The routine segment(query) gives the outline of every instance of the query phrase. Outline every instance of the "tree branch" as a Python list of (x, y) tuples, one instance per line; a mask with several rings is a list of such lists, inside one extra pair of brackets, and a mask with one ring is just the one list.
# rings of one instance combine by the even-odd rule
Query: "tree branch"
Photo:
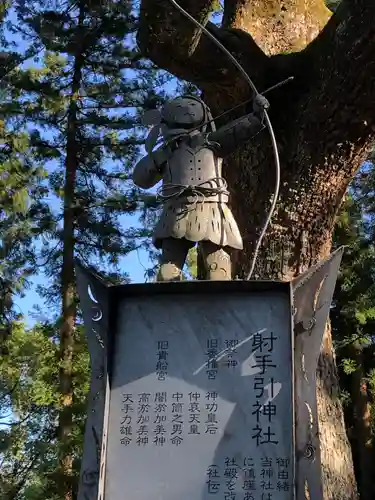
[(328, 20), (331, 14), (323, 0), (272, 0), (225, 0), (224, 4), (223, 27), (237, 28), (249, 32), (256, 42), (267, 55), (273, 55), (288, 52), (294, 52), (302, 50), (309, 42), (317, 36)]
[(15, 422), (2, 422), (1, 425), (8, 426), (16, 426), (20, 425), (29, 419), (32, 415), (32, 412), (25, 417), (19, 421)]
[[(302, 55), (302, 65), (305, 69), (310, 68), (308, 75), (310, 82), (309, 92), (299, 108), (300, 138), (314, 158), (319, 151), (324, 155), (319, 162), (328, 163), (349, 178), (366, 158), (375, 140), (375, 67), (375, 3), (364, 0), (353, 0), (343, 2), (321, 33), (306, 49)], [(326, 144), (324, 148), (315, 146), (322, 141)], [(331, 161), (335, 156), (338, 161)]]
[[(166, 0), (142, 0), (141, 8), (140, 27), (137, 38), (141, 51), (158, 66), (172, 73), (179, 78), (187, 80), (197, 85), (204, 91), (207, 86), (224, 89), (234, 96), (234, 102), (248, 94), (248, 86), (232, 63), (223, 53), (207, 36), (199, 32), (193, 23), (184, 17)], [(180, 3), (192, 16), (207, 27), (220, 41), (256, 79), (256, 75), (262, 74), (268, 63), (267, 57), (247, 33), (234, 29), (220, 29), (210, 22), (206, 23), (214, 2), (210, 0), (197, 0), (186, 2)]]
[[(143, 0), (141, 3), (141, 10), (140, 27), (138, 35), (138, 41), (144, 52), (153, 52), (156, 46), (158, 52), (163, 52), (163, 49), (173, 50), (173, 54), (165, 54), (166, 57), (171, 56), (179, 59), (181, 63), (184, 59), (188, 59), (195, 51), (201, 38), (201, 34), (197, 27), (191, 22), (187, 22), (180, 12), (168, 0)], [(215, 0), (181, 0), (181, 6), (188, 11), (196, 20), (205, 25), (208, 21), (210, 12), (213, 11)]]
[[(15, 390), (18, 386), (19, 385), (19, 381), (16, 381), (12, 388), (4, 394), (3, 393), (0, 397), (0, 403), (1, 401), (1, 400), (5, 400), (8, 396), (12, 395)], [(0, 418), (2, 418), (1, 415)]]

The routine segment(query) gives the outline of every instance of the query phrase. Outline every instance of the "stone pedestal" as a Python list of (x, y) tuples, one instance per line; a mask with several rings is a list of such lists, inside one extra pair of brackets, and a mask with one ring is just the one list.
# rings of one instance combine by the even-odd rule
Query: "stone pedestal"
[(78, 500), (150, 500), (209, 500), (304, 500), (306, 487), (315, 500), (322, 498), (319, 450), (316, 413), (315, 374), (317, 360), (341, 256), (341, 251), (293, 283), (267, 282), (200, 282), (162, 283), (108, 287), (81, 266), (77, 265), (77, 280), (92, 364), (92, 377)]

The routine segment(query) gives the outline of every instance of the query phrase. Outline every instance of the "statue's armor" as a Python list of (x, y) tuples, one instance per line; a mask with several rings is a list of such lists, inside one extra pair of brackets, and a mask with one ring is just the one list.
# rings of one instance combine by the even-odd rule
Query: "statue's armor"
[[(219, 246), (226, 246), (238, 249), (243, 249), (242, 239), (233, 215), (227, 205), (229, 193), (226, 188), (226, 184), (222, 176), (222, 159), (217, 157), (212, 149), (205, 143), (194, 147), (196, 135), (190, 138), (184, 138), (175, 150), (171, 151), (169, 159), (163, 170), (163, 187), (161, 191), (161, 197), (165, 200), (162, 215), (155, 229), (153, 239), (155, 246), (159, 248), (162, 240), (166, 238), (184, 238), (190, 241), (197, 242), (207, 240)], [(143, 172), (137, 172), (137, 185), (144, 184), (139, 182), (141, 176), (145, 182), (151, 166), (147, 166)]]
[[(161, 128), (167, 143), (140, 160), (134, 169), (133, 176), (134, 183), (142, 188), (149, 189), (162, 180), (162, 187), (159, 193), (164, 205), (161, 217), (156, 226), (153, 237), (156, 248), (163, 248), (164, 270), (171, 266), (177, 269), (183, 264), (188, 250), (196, 242), (206, 243), (204, 251), (208, 265), (212, 259), (212, 279), (230, 279), (230, 262), (220, 249), (226, 248), (243, 249), (243, 243), (237, 224), (227, 204), (229, 196), (226, 183), (222, 176), (222, 164), (223, 158), (233, 152), (240, 144), (249, 139), (263, 127), (260, 121), (253, 113), (241, 118), (217, 130), (213, 127), (208, 133), (206, 129), (190, 131), (196, 124), (207, 120), (206, 108), (203, 102), (192, 98), (179, 98), (164, 107), (164, 122)], [(176, 255), (177, 261), (173, 263), (167, 254)], [(180, 247), (176, 240), (182, 241)]]
[(173, 188), (174, 185), (195, 187), (203, 192), (204, 188), (213, 189), (217, 188), (222, 185), (221, 192), (212, 194), (206, 193), (205, 202), (228, 202), (228, 198), (229, 194), (223, 186), (225, 185), (222, 175), (222, 159), (217, 156), (212, 148), (210, 150), (208, 141), (201, 145), (194, 146), (194, 140), (197, 136), (182, 139), (177, 148), (172, 152), (163, 176), (164, 191), (168, 191), (168, 195), (174, 193), (178, 194), (181, 189), (177, 187)]

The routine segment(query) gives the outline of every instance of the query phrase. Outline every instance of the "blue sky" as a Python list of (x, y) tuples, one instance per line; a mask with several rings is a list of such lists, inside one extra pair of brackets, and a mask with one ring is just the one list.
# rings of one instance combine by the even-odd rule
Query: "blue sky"
[[(33, 277), (31, 286), (26, 292), (24, 297), (17, 297), (15, 301), (17, 310), (23, 314), (27, 324), (31, 326), (36, 321), (30, 313), (34, 305), (43, 306), (43, 302), (38, 296), (35, 288), (39, 285), (48, 287), (48, 283), (43, 274), (38, 274)], [(132, 282), (140, 283), (145, 281), (145, 272), (151, 265), (147, 252), (143, 250), (139, 250), (131, 253), (121, 260), (121, 267), (123, 271), (127, 272), (130, 277)], [(139, 226), (138, 215), (126, 216), (121, 217), (121, 221), (125, 229)], [(19, 51), (26, 50), (27, 44), (18, 37), (11, 36), (16, 43)], [(221, 13), (214, 13), (211, 19), (216, 23), (220, 23), (221, 17)], [(50, 202), (51, 206), (58, 210), (60, 201), (52, 198)], [(7, 19), (13, 23), (17, 22), (14, 12), (10, 11)], [(168, 85), (166, 88), (169, 92), (174, 92), (175, 82)], [(27, 61), (25, 66), (35, 64), (33, 61)]]
[[(48, 282), (43, 274), (38, 274), (32, 277), (30, 286), (23, 297), (16, 297), (15, 300), (17, 311), (23, 314), (27, 324), (31, 326), (36, 321), (31, 313), (34, 305), (43, 306), (43, 300), (39, 298), (36, 292), (36, 287), (39, 285), (48, 287)], [(121, 267), (130, 277), (133, 282), (145, 282), (145, 270), (150, 267), (150, 263), (147, 252), (143, 250), (139, 250), (129, 254), (121, 260)], [(124, 228), (139, 227), (138, 215), (132, 216), (121, 216), (121, 222)], [(17, 45), (17, 49), (21, 52), (26, 49), (27, 45), (20, 37), (11, 36), (8, 32), (8, 40), (12, 39)], [(49, 203), (53, 209), (59, 210), (60, 201), (51, 195)], [(15, 13), (11, 10), (7, 19), (15, 24), (16, 20)], [(35, 63), (32, 61), (28, 61), (23, 65), (27, 67)], [(52, 170), (54, 166), (47, 166), (47, 170)]]

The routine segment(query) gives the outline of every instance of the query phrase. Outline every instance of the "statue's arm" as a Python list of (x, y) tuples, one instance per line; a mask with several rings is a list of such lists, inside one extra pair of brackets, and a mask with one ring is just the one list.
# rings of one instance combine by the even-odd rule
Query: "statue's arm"
[(232, 153), (245, 142), (247, 141), (261, 130), (264, 126), (261, 120), (254, 114), (250, 114), (233, 121), (216, 131), (208, 135), (208, 141), (213, 144), (215, 151), (220, 157), (224, 158)]
[(169, 158), (170, 154), (168, 149), (162, 147), (141, 159), (135, 166), (132, 177), (134, 184), (143, 189), (149, 189), (159, 182), (163, 176), (165, 166)]
[(208, 140), (215, 149), (215, 151), (220, 157), (224, 158), (232, 153), (244, 143), (250, 139), (265, 127), (264, 122), (264, 110), (268, 108), (269, 104), (266, 98), (260, 95), (255, 97), (253, 105), (254, 110), (253, 113), (247, 115), (239, 118), (227, 124), (223, 127), (208, 135)]

